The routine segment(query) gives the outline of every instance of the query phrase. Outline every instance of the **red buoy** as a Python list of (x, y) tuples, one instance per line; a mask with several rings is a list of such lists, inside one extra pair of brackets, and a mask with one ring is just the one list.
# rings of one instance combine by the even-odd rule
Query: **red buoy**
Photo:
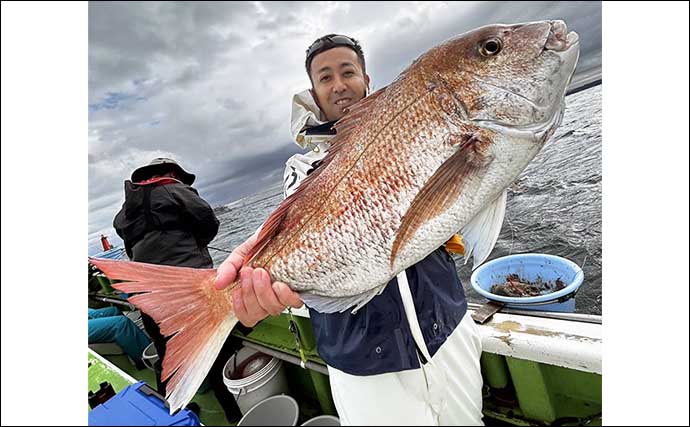
[(112, 249), (112, 245), (109, 242), (106, 236), (102, 234), (101, 237), (100, 237), (104, 252), (109, 250)]

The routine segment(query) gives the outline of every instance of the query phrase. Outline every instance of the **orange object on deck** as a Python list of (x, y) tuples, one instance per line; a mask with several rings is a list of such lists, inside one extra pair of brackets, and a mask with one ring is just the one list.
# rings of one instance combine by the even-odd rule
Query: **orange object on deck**
[(458, 253), (464, 256), (465, 252), (465, 248), (463, 243), (462, 238), (459, 234), (455, 234), (446, 242), (445, 247), (448, 252), (453, 253)]

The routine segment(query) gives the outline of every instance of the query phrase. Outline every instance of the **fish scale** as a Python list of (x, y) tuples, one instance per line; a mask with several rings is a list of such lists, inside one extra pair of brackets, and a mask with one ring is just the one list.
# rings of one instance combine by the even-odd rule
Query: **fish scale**
[[(422, 187), (425, 177), (433, 173), (439, 162), (434, 150), (418, 150), (421, 146), (443, 145), (442, 120), (435, 121), (426, 118), (437, 114), (432, 99), (425, 95), (426, 102), (417, 102), (396, 116), (367, 147), (352, 167), (344, 162), (337, 165), (341, 168), (351, 167), (326, 200), (320, 200), (321, 208), (289, 244), (285, 246), (265, 264), (259, 256), (253, 264), (264, 266), (276, 280), (284, 281), (298, 290), (313, 290), (331, 296), (346, 296), (361, 293), (385, 283), (392, 274), (388, 260), (395, 233), (409, 203), (404, 203), (405, 197)], [(391, 162), (379, 155), (368, 155), (368, 152), (394, 153), (404, 161)], [(326, 186), (331, 175), (322, 175), (311, 185)], [(318, 260), (322, 274), (311, 274), (311, 260)], [(377, 282), (362, 281), (364, 275), (370, 275), (374, 272), (378, 278)], [(438, 130), (429, 137), (423, 133), (421, 127)], [(369, 133), (363, 133), (359, 138), (365, 140)], [(304, 248), (308, 248), (305, 258)]]

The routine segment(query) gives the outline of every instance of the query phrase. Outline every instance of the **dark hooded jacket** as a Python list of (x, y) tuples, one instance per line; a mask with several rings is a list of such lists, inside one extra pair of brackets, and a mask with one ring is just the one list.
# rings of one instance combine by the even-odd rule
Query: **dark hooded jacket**
[(213, 262), (206, 247), (218, 233), (219, 222), (209, 204), (200, 197), (196, 189), (177, 180), (166, 178), (139, 183), (125, 182), (125, 201), (122, 208), (115, 217), (113, 225), (117, 233), (124, 241), (127, 254), (131, 260), (146, 263), (201, 268), (213, 268)]

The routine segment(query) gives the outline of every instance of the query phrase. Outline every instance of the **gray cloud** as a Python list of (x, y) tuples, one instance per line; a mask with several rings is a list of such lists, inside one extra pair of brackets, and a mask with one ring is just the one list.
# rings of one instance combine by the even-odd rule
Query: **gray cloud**
[(601, 66), (601, 2), (351, 2), (90, 2), (89, 9), (89, 249), (97, 247), (98, 233), (114, 234), (110, 225), (123, 200), (122, 185), (134, 169), (159, 156), (171, 156), (199, 176), (195, 187), (214, 205), (222, 205), (280, 182), (284, 161), (298, 149), (288, 141), (291, 95), (308, 87), (309, 81), (303, 69), (305, 48), (317, 37), (333, 32), (351, 35), (361, 40), (367, 57), (368, 71), (376, 88), (388, 84), (421, 53), (448, 38), (481, 25), (561, 18), (580, 34), (582, 51), (579, 69)]
[(405, 16), (388, 22), (390, 29), (376, 39), (369, 41), (368, 61), (371, 65), (370, 73), (377, 87), (383, 87), (389, 83), (416, 58), (431, 47), (454, 36), (484, 25), (499, 23), (508, 24), (548, 19), (564, 19), (569, 29), (577, 31), (580, 35), (581, 53), (578, 69), (585, 69), (601, 65), (601, 2), (480, 2), (469, 6), (462, 6), (467, 9), (466, 13), (461, 13), (452, 5), (440, 7), (437, 12), (445, 12), (431, 14), (430, 10), (415, 19)]

